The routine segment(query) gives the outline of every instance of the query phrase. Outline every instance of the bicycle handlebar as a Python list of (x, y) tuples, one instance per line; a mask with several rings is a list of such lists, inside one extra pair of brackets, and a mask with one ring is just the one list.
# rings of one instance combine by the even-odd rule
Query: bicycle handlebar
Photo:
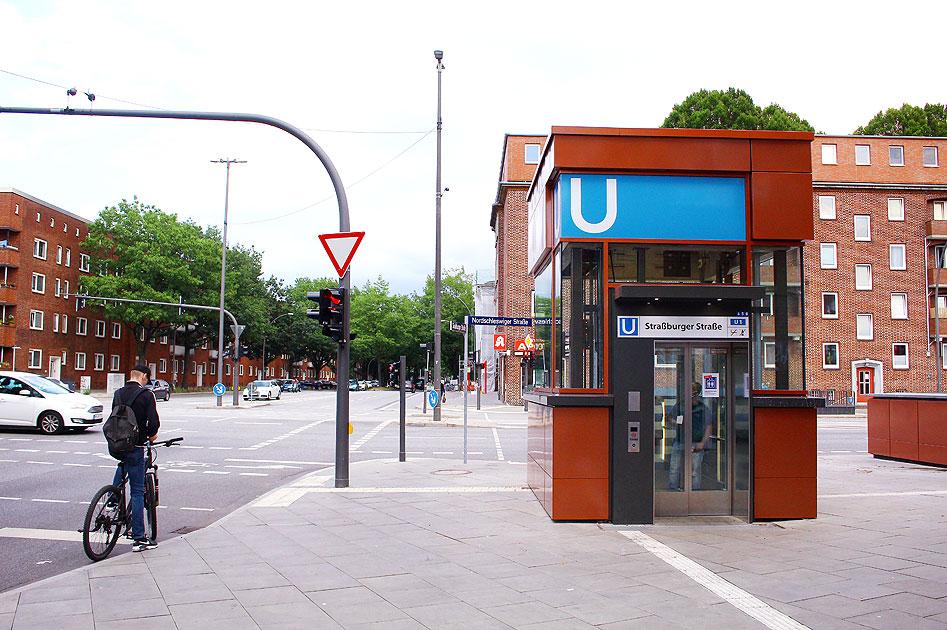
[(151, 446), (162, 446), (169, 447), (178, 442), (183, 441), (184, 437), (178, 437), (172, 438), (167, 440), (155, 442), (151, 442)]

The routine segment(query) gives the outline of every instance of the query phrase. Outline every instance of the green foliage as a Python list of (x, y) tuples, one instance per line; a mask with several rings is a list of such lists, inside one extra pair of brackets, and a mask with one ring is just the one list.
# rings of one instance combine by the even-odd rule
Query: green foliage
[(701, 90), (690, 95), (682, 102), (674, 106), (662, 125), (665, 128), (726, 129), (792, 131), (813, 131), (813, 127), (796, 113), (789, 112), (777, 104), (773, 104), (761, 109), (745, 91), (730, 87), (727, 91), (713, 90)]
[(903, 104), (900, 109), (890, 108), (883, 112), (879, 111), (866, 125), (858, 127), (853, 133), (857, 135), (910, 136), (942, 137), (947, 136), (947, 106), (940, 104), (926, 104), (923, 108), (907, 104)]

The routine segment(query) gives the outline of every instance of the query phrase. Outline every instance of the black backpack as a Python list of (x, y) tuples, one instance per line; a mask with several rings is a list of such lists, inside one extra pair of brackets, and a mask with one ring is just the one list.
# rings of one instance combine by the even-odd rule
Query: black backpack
[(110, 455), (116, 459), (122, 460), (123, 456), (133, 451), (139, 439), (139, 429), (136, 415), (131, 406), (138, 396), (146, 390), (143, 386), (127, 403), (121, 403), (115, 406), (103, 426), (103, 433), (107, 441)]

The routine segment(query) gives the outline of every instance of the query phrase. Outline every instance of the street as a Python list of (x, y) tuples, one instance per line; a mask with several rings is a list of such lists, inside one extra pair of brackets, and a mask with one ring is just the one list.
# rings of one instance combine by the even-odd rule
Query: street
[[(335, 444), (335, 391), (310, 391), (282, 394), (282, 399), (260, 407), (233, 409), (225, 395), (223, 408), (215, 408), (213, 395), (173, 395), (170, 401), (157, 403), (162, 424), (159, 439), (183, 436), (183, 444), (156, 450), (159, 468), (159, 541), (202, 528), (296, 476), (333, 465)], [(0, 592), (89, 563), (81, 548), (79, 529), (94, 491), (110, 482), (116, 465), (108, 452), (99, 426), (86, 432), (50, 436), (19, 429), (0, 429), (0, 566)], [(398, 458), (398, 393), (391, 391), (350, 392), (352, 433), (350, 440), (351, 461)], [(505, 461), (525, 469), (525, 422), (521, 407), (511, 407), (477, 412), (470, 398), (470, 422), (485, 420), (495, 426), (469, 428), (469, 459)], [(458, 427), (407, 426), (407, 458), (434, 457), (463, 461), (463, 430)], [(420, 393), (407, 395), (408, 421), (423, 421)], [(460, 411), (447, 407), (444, 421), (460, 422)], [(113, 553), (129, 553), (129, 546), (120, 544)], [(461, 396), (455, 393), (449, 403), (456, 404)], [(351, 468), (350, 479), (356, 479), (357, 467)], [(425, 419), (433, 420), (430, 408)]]

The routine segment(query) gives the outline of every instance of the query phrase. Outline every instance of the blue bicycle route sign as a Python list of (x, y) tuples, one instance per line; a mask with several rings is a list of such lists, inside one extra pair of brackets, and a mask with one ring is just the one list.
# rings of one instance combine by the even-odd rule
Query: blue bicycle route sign
[(221, 383), (216, 383), (213, 387), (213, 391), (215, 395), (220, 396), (224, 394), (226, 390), (225, 386)]
[(435, 390), (430, 390), (428, 393), (428, 401), (429, 405), (433, 408), (437, 406), (439, 401), (439, 393)]

